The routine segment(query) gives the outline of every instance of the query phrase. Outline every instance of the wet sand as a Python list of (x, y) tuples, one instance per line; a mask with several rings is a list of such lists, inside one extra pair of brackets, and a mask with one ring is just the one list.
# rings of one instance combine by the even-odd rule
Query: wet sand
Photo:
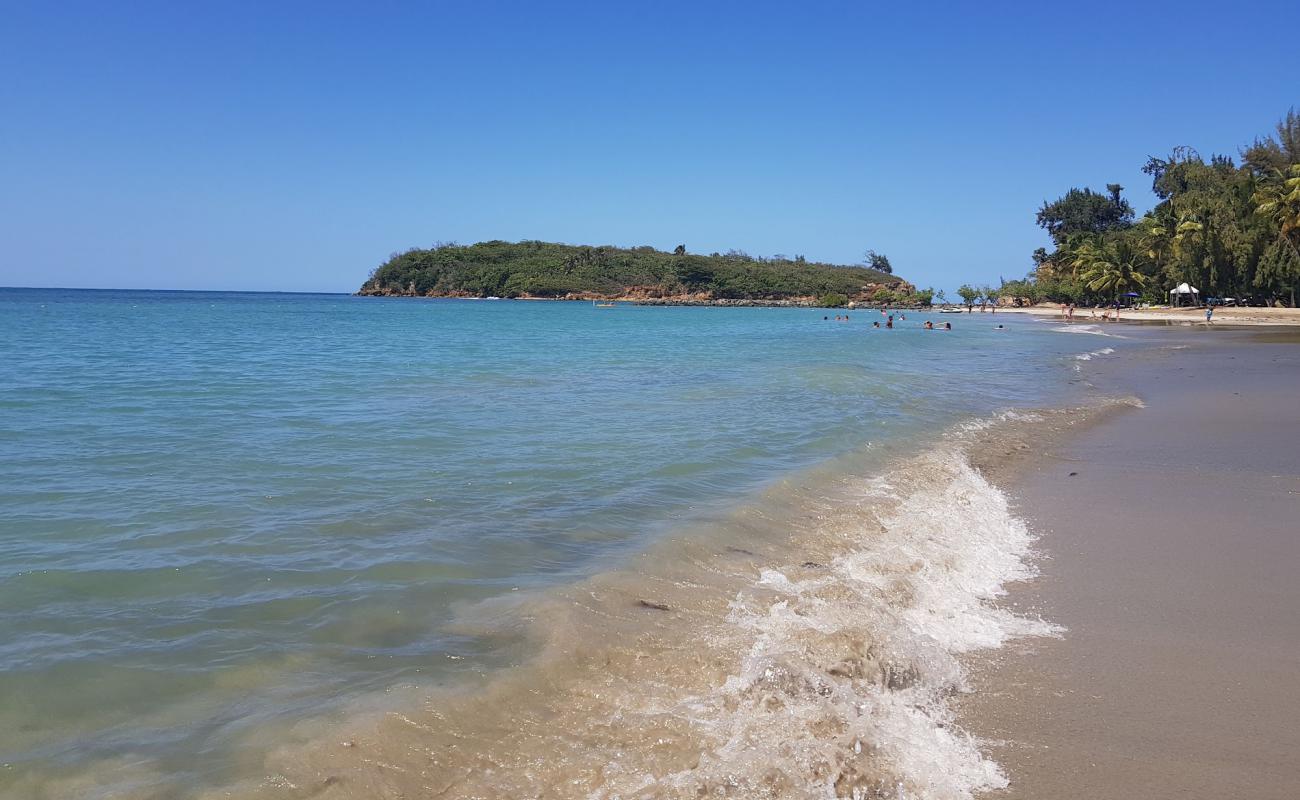
[(1014, 589), (1007, 602), (1067, 627), (1063, 639), (1025, 639), (974, 663), (972, 693), (961, 698), (961, 723), (989, 742), (986, 751), (1005, 768), (1012, 787), (990, 798), (1300, 798), (1300, 473), (1300, 335), (1219, 330), (1202, 334), (1165, 328), (1163, 348), (1089, 368), (1102, 388), (1135, 393), (1147, 407), (1117, 414), (1046, 449), (1006, 486), (1019, 512), (1042, 537), (1041, 577)]

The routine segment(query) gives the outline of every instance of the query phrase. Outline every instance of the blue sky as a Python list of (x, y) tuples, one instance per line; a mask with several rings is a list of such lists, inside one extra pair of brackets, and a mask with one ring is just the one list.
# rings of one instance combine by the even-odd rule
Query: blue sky
[(1036, 207), (1073, 186), (1121, 182), (1139, 210), (1152, 203), (1142, 162), (1181, 144), (1232, 154), (1300, 101), (1300, 3), (1133, 3), (447, 3), (3, 3), (0, 62), (0, 285), (351, 291), (391, 252), (442, 240), (531, 239), (777, 254), (853, 263), (869, 248), (889, 254), (898, 273), (924, 287), (1020, 277), (1045, 237), (1032, 223)]

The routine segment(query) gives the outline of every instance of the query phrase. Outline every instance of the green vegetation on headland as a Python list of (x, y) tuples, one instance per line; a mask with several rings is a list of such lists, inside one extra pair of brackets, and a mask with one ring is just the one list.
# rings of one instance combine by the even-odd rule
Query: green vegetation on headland
[(1295, 306), (1300, 285), (1300, 116), (1292, 109), (1270, 134), (1241, 149), (1238, 163), (1231, 156), (1213, 155), (1207, 161), (1191, 147), (1178, 147), (1167, 157), (1149, 157), (1142, 170), (1152, 178), (1152, 190), (1160, 202), (1138, 220), (1118, 184), (1109, 184), (1105, 193), (1075, 188), (1039, 209), (1036, 222), (1050, 234), (1054, 249), (1039, 248), (1033, 255), (1034, 269), (1024, 280), (1005, 282), (998, 291), (1004, 297), (1035, 303), (1043, 300), (1076, 303), (1111, 302), (1132, 292), (1147, 303), (1167, 303), (1169, 290), (1185, 282), (1200, 290), (1200, 300), (1230, 297), (1259, 304)]
[[(518, 242), (490, 241), (467, 246), (447, 244), (396, 254), (373, 272), (358, 294), (384, 296), (585, 299), (621, 298), (666, 303), (786, 303), (806, 305), (843, 305), (849, 303), (920, 303), (915, 287), (881, 269), (810, 262), (801, 256), (762, 258), (736, 251), (707, 255), (689, 254), (683, 245), (671, 253), (648, 247), (581, 246), (533, 241)], [(886, 257), (871, 252), (867, 258), (882, 268), (892, 269)]]

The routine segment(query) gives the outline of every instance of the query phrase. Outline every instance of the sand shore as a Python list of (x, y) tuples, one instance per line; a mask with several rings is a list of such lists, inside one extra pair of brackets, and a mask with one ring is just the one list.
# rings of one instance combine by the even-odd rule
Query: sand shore
[(1141, 396), (1147, 407), (1112, 416), (1060, 444), (1051, 444), (1006, 487), (1021, 512), (1042, 535), (1042, 575), (1013, 591), (1008, 604), (1067, 626), (1061, 640), (1027, 640), (975, 664), (973, 693), (961, 699), (963, 723), (985, 741), (1012, 781), (1006, 798), (1300, 798), (1300, 601), (1300, 401), (1300, 334), (1225, 330), (1211, 337), (1164, 327), (1146, 331), (1163, 342), (1145, 353), (1097, 367), (1099, 386)]
[[(1212, 324), (1219, 325), (1273, 326), (1300, 326), (1300, 308), (1223, 307), (1215, 309)], [(1120, 322), (1163, 322), (1193, 324), (1205, 324), (1205, 308), (1151, 308), (1147, 309), (1122, 309)], [(1060, 305), (1039, 305), (1028, 307), (999, 307), (996, 313), (1014, 313), (1061, 318)], [(1077, 308), (1075, 314), (1075, 322), (1102, 322), (1100, 310), (1095, 312), (1087, 308)], [(973, 313), (980, 314), (978, 307)]]

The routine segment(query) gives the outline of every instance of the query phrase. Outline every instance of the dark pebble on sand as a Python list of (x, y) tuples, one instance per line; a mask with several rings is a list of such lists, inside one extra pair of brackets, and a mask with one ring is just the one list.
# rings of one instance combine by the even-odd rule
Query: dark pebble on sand
[(645, 608), (663, 611), (667, 611), (671, 610), (669, 606), (662, 603), (652, 602), (641, 598), (638, 602), (640, 606)]

